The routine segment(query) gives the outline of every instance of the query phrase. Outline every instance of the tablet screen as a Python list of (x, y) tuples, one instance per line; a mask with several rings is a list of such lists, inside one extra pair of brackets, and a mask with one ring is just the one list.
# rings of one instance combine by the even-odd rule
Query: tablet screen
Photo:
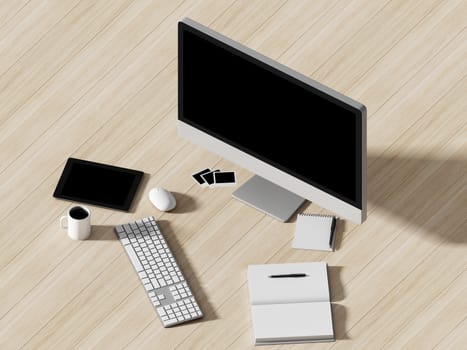
[(73, 158), (69, 158), (64, 169), (54, 193), (54, 197), (93, 204), (128, 211), (144, 172), (107, 165)]

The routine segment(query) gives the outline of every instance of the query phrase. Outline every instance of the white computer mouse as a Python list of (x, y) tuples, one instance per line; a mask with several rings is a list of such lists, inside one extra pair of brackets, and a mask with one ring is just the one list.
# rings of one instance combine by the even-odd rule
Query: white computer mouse
[(149, 198), (151, 202), (155, 207), (161, 211), (169, 211), (175, 208), (176, 204), (176, 201), (172, 193), (160, 187), (156, 187), (156, 188), (151, 189), (149, 193)]

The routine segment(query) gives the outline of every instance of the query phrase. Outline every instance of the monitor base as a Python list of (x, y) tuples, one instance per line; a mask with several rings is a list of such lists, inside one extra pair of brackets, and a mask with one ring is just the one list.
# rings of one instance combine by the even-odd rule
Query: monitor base
[(282, 222), (286, 222), (305, 201), (306, 200), (261, 177), (255, 175), (239, 188), (233, 192), (232, 196), (237, 199), (246, 204), (273, 217)]

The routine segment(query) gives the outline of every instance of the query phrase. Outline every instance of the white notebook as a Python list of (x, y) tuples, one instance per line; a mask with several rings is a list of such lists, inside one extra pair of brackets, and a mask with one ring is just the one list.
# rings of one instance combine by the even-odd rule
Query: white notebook
[(329, 251), (333, 251), (334, 245), (336, 221), (336, 217), (326, 215), (304, 214), (298, 214), (295, 231), (295, 236), (292, 245), (293, 248), (302, 249), (309, 249)]
[[(301, 263), (254, 265), (248, 266), (248, 282), (252, 321), (256, 345), (272, 344), (334, 341), (331, 306), (329, 294), (327, 271), (327, 264), (323, 262), (315, 262), (311, 263)], [(307, 275), (303, 277), (286, 277), (292, 274)]]

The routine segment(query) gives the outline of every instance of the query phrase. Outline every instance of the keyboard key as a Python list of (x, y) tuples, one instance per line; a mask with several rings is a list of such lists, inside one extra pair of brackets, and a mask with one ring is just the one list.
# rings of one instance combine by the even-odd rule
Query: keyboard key
[(150, 280), (153, 285), (156, 289), (161, 287), (160, 286), (160, 285), (157, 279), (152, 278), (151, 280)]
[(139, 271), (143, 270), (143, 269), (137, 256), (133, 249), (130, 245), (125, 245), (124, 247), (128, 255), (136, 270), (136, 271), (140, 272)]

